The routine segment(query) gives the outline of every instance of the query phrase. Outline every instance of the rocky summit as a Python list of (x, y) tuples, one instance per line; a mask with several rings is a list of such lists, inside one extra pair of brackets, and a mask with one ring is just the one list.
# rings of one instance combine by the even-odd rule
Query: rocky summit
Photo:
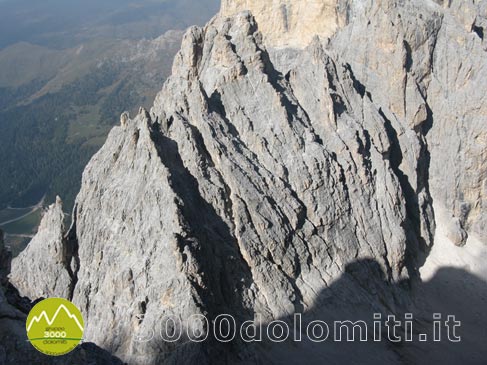
[[(165, 315), (185, 319), (197, 313), (212, 319), (224, 312), (239, 320), (289, 320), (296, 312), (317, 319), (377, 312), (401, 313), (421, 309), (433, 291), (421, 278), (420, 270), (437, 244), (435, 234), (440, 228), (448, 238), (445, 250), (456, 250), (461, 261), (472, 240), (480, 241), (479, 252), (486, 249), (487, 105), (486, 101), (487, 59), (484, 31), (487, 21), (486, 1), (377, 0), (355, 1), (337, 0), (223, 1), (221, 12), (204, 27), (187, 30), (170, 76), (148, 111), (143, 109), (133, 118), (125, 112), (103, 146), (86, 167), (69, 229), (64, 226), (61, 200), (50, 207), (35, 238), (12, 264), (10, 283), (31, 299), (61, 295), (79, 305), (86, 320), (86, 339), (130, 364), (298, 364), (307, 355), (307, 363), (390, 363), (462, 362), (469, 356), (487, 356), (481, 337), (467, 341), (468, 353), (444, 345), (439, 352), (427, 351), (425, 345), (395, 346), (389, 342), (358, 344), (354, 347), (268, 344), (224, 343), (210, 340), (200, 343), (168, 343), (154, 337), (146, 341), (134, 341), (135, 333), (152, 333)], [(487, 324), (484, 313), (474, 322)]]

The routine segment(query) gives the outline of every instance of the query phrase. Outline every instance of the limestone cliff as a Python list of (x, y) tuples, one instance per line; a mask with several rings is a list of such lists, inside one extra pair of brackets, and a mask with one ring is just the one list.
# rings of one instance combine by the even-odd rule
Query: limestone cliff
[[(487, 82), (487, 61), (482, 31), (484, 2), (474, 2), (467, 7), (476, 17), (464, 16), (455, 0), (446, 4), (429, 1), (224, 1), (221, 13), (205, 27), (188, 29), (173, 65), (173, 74), (164, 85), (150, 112), (143, 109), (132, 119), (125, 112), (103, 146), (86, 167), (70, 230), (65, 233), (60, 219), (45, 226), (20, 258), (14, 261), (11, 281), (27, 294), (58, 293), (60, 281), (37, 282), (34, 289), (24, 279), (39, 272), (27, 263), (43, 260), (66, 277), (69, 294), (85, 315), (87, 338), (132, 364), (273, 363), (283, 351), (261, 345), (202, 343), (167, 344), (155, 338), (146, 342), (134, 341), (134, 333), (150, 333), (167, 314), (184, 319), (199, 313), (212, 319), (219, 313), (230, 313), (239, 320), (288, 318), (297, 312), (330, 317), (339, 313), (404, 310), (411, 302), (410, 284), (420, 281), (418, 270), (434, 243), (437, 205), (447, 212), (446, 225), (459, 246), (464, 245), (469, 234), (485, 241), (486, 137), (486, 97), (481, 87)], [(316, 360), (330, 359), (339, 363), (417, 362), (423, 356), (434, 356), (432, 351), (392, 349), (383, 343), (336, 352), (318, 349)], [(62, 247), (71, 241), (70, 265), (60, 265), (68, 256), (39, 259), (41, 247)], [(288, 347), (287, 361), (297, 361), (306, 347)]]
[(333, 35), (339, 27), (345, 25), (348, 19), (349, 11), (347, 1), (339, 0), (281, 0), (273, 1), (251, 0), (222, 0), (220, 16), (232, 16), (242, 11), (251, 11), (265, 37), (267, 46), (283, 47), (288, 46), (300, 48), (306, 47), (311, 41), (314, 36), (329, 37)]
[[(14, 282), (21, 295), (31, 298), (36, 298), (59, 297), (66, 298), (70, 297), (71, 285), (73, 277), (72, 263), (69, 245), (64, 236), (65, 232), (64, 221), (65, 219), (61, 201), (58, 197), (56, 203), (50, 206), (44, 216), (39, 227), (37, 234), (27, 247), (16, 259), (17, 264), (13, 266), (10, 275), (11, 281)], [(24, 270), (27, 266), (29, 270)]]
[[(4, 246), (3, 233), (0, 229), (0, 365), (23, 364), (27, 365), (38, 364), (68, 365), (77, 364), (120, 365), (124, 363), (104, 350), (91, 343), (85, 343), (69, 354), (58, 358), (54, 357), (49, 358), (39, 352), (28, 342), (25, 327), (27, 315), (34, 304), (25, 297), (21, 297), (16, 289), (8, 282), (7, 275), (10, 270), (11, 260), (11, 254), (8, 248)], [(44, 288), (50, 281), (54, 288), (61, 286), (59, 281), (52, 277), (51, 271), (37, 265), (33, 267), (25, 266), (25, 271), (42, 275), (47, 275), (48, 279), (44, 282)], [(59, 205), (57, 204), (52, 206), (50, 211), (44, 219), (44, 228), (47, 224), (47, 221), (51, 219)], [(47, 259), (53, 252), (39, 251), (30, 253), (39, 259), (43, 257)], [(30, 290), (35, 290), (34, 284)], [(36, 292), (29, 292), (34, 296)], [(38, 284), (37, 280), (31, 282)]]

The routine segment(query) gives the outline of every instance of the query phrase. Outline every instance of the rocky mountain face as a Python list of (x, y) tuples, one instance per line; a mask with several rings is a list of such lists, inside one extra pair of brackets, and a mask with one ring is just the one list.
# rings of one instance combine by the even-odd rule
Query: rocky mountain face
[[(57, 358), (46, 359), (46, 356), (35, 350), (28, 341), (25, 329), (25, 323), (29, 312), (33, 305), (27, 298), (20, 297), (18, 291), (9, 282), (7, 276), (11, 268), (11, 252), (4, 246), (3, 232), (0, 230), (0, 365), (21, 364), (46, 364), (46, 363), (59, 365), (76, 364), (104, 364), (123, 365), (122, 361), (114, 357), (104, 350), (91, 343), (85, 343), (69, 354), (65, 356)], [(36, 266), (41, 268), (32, 270), (32, 272), (45, 272), (49, 275), (48, 271), (43, 270), (44, 267)], [(50, 222), (47, 215), (43, 224)], [(43, 256), (42, 252), (38, 251), (39, 257)], [(34, 297), (38, 299), (42, 297), (38, 296)], [(49, 279), (53, 278), (51, 275)]]
[(196, 313), (212, 318), (221, 313), (232, 314), (238, 321), (288, 319), (296, 312), (321, 319), (350, 313), (397, 312), (416, 306), (410, 287), (420, 282), (419, 269), (434, 243), (438, 207), (447, 212), (443, 222), (452, 246), (464, 246), (471, 235), (486, 243), (486, 99), (482, 87), (487, 79), (486, 43), (482, 35), (486, 18), (486, 1), (305, 1), (223, 1), (222, 10), (206, 27), (188, 29), (174, 62), (173, 71), (149, 112), (143, 109), (133, 119), (126, 113), (85, 169), (70, 228), (64, 230), (60, 200), (48, 210), (37, 236), (12, 264), (11, 281), (25, 297), (65, 296), (82, 308), (86, 325), (86, 338), (131, 364), (278, 363), (279, 356), (295, 364), (304, 352), (333, 363), (420, 362), (423, 351), (412, 353), (383, 342), (346, 348), (278, 347), (240, 342), (166, 343), (157, 338), (136, 342), (133, 336), (158, 331), (161, 318), (168, 315), (184, 319)]
[(314, 36), (329, 37), (348, 22), (349, 8), (355, 6), (352, 1), (340, 0), (303, 1), (285, 0), (271, 1), (253, 0), (222, 0), (221, 15), (226, 16), (232, 16), (244, 10), (250, 11), (259, 25), (259, 30), (264, 34), (266, 47), (285, 47), (289, 46), (303, 48), (309, 44)]
[[(37, 234), (22, 253), (20, 259), (24, 265), (14, 265), (11, 270), (10, 277), (11, 281), (16, 283), (15, 286), (29, 298), (45, 298), (53, 296), (58, 297), (65, 298), (69, 297), (72, 289), (73, 269), (71, 266), (77, 263), (71, 260), (73, 248), (69, 247), (69, 243), (65, 239), (64, 215), (61, 200), (58, 198), (55, 204), (51, 206), (44, 216), (38, 230)], [(24, 267), (28, 267), (31, 269), (26, 271)], [(42, 253), (48, 251), (48, 256)], [(49, 267), (49, 271), (44, 269)]]

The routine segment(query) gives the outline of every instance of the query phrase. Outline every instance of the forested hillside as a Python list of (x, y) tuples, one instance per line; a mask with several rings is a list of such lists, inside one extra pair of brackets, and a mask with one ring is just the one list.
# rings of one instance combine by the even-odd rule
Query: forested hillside
[(64, 199), (66, 212), (71, 209), (76, 193), (79, 189), (82, 169), (104, 141), (108, 132), (124, 110), (135, 111), (141, 106), (149, 106), (170, 71), (173, 57), (179, 46), (183, 30), (190, 25), (203, 23), (217, 11), (219, 0), (208, 0), (197, 2), (168, 0), (164, 1), (145, 0), (135, 4), (129, 1), (70, 1), (50, 0), (42, 3), (31, 0), (7, 0), (0, 3), (0, 70), (0, 210), (8, 206), (29, 206), (35, 204), (46, 194), (46, 203), (52, 202), (57, 194)]

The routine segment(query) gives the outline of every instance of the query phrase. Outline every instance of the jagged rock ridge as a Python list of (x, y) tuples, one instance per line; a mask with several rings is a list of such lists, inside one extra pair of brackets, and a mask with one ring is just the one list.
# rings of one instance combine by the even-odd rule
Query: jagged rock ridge
[[(31, 301), (20, 296), (16, 289), (9, 282), (7, 276), (10, 270), (11, 260), (11, 251), (4, 246), (3, 233), (0, 229), (0, 365), (23, 364), (45, 364), (62, 365), (79, 364), (122, 365), (123, 362), (91, 343), (85, 343), (69, 354), (61, 357), (49, 357), (39, 352), (28, 342), (25, 327), (27, 316), (33, 305)], [(40, 285), (53, 284), (52, 290), (62, 287), (50, 274), (43, 266), (41, 270), (28, 268), (33, 272), (41, 273), (47, 275), (49, 280)], [(60, 205), (59, 200), (47, 214), (44, 220), (44, 225), (51, 223)], [(54, 252), (39, 251), (34, 254), (46, 258)], [(33, 283), (38, 283), (34, 277)], [(40, 234), (38, 239), (43, 236)]]
[[(59, 279), (30, 287), (21, 272), (38, 259), (43, 237), (50, 237), (51, 254), (69, 251), (71, 255), (62, 255), (52, 264), (68, 282), (60, 293), (69, 295), (84, 310), (87, 338), (132, 364), (191, 363), (269, 361), (263, 349), (234, 344), (230, 348), (210, 342), (177, 348), (156, 340), (134, 344), (133, 333), (151, 331), (165, 314), (185, 318), (196, 313), (210, 317), (227, 312), (244, 321), (260, 315), (265, 321), (329, 307), (319, 294), (344, 274), (350, 278), (347, 291), (338, 294), (341, 308), (366, 306), (391, 310), (408, 301), (408, 294), (397, 285), (394, 291), (381, 281), (365, 280), (368, 273), (383, 272), (386, 283), (398, 284), (415, 277), (422, 258), (434, 242), (435, 219), (433, 202), (445, 207), (451, 215), (452, 234), (462, 246), (469, 233), (485, 239), (485, 95), (477, 89), (487, 80), (484, 40), (476, 29), (486, 19), (482, 2), (467, 5), (477, 16), (469, 29), (456, 1), (441, 6), (432, 1), (367, 1), (360, 8), (349, 4), (349, 19), (321, 37), (298, 36), (302, 49), (282, 47), (249, 12), (236, 13), (226, 8), (204, 28), (193, 27), (187, 32), (173, 66), (173, 73), (156, 99), (150, 112), (143, 110), (132, 120), (124, 114), (102, 148), (87, 166), (73, 216), (73, 226), (64, 234), (61, 220), (54, 221), (56, 207), (46, 216), (43, 228), (24, 254), (13, 262), (12, 282), (26, 295), (54, 295), (61, 290)], [(358, 260), (368, 268), (350, 273), (345, 269)], [(373, 259), (380, 269), (372, 270), (368, 259)]]

